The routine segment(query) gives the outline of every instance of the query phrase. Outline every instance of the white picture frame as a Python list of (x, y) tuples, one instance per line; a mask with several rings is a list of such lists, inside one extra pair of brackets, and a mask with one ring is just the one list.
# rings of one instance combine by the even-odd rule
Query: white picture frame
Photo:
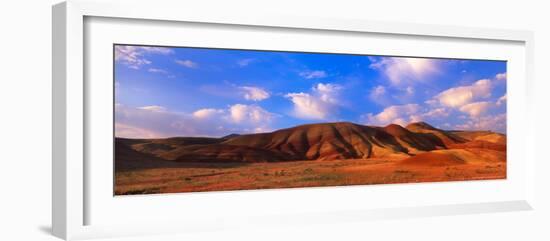
[[(535, 171), (534, 140), (530, 98), (533, 69), (533, 34), (528, 31), (488, 29), (403, 23), (376, 22), (346, 19), (326, 19), (291, 16), (280, 16), (261, 13), (246, 15), (209, 15), (207, 11), (189, 8), (180, 1), (128, 2), (116, 0), (108, 2), (73, 0), (53, 6), (53, 165), (52, 223), (54, 235), (64, 239), (78, 239), (130, 235), (187, 232), (232, 227), (252, 223), (256, 225), (290, 225), (302, 222), (319, 223), (395, 218), (523, 210), (532, 210), (534, 201), (534, 175)], [(518, 74), (511, 81), (515, 83), (509, 87), (515, 93), (509, 100), (510, 112), (515, 116), (509, 123), (514, 126), (509, 139), (509, 145), (514, 147), (509, 158), (514, 158), (518, 164), (507, 167), (521, 170), (520, 180), (509, 185), (495, 182), (484, 187), (462, 183), (405, 188), (381, 186), (369, 189), (404, 191), (426, 188), (444, 189), (449, 188), (462, 188), (466, 185), (481, 192), (488, 188), (504, 188), (514, 185), (515, 189), (498, 198), (473, 198), (469, 201), (448, 199), (440, 204), (413, 202), (406, 206), (401, 203), (364, 209), (351, 205), (349, 209), (329, 208), (321, 213), (316, 205), (304, 212), (282, 213), (276, 209), (258, 216), (244, 214), (226, 213), (234, 222), (227, 224), (218, 216), (213, 216), (192, 225), (164, 225), (153, 226), (147, 223), (140, 223), (138, 216), (135, 223), (124, 225), (113, 223), (90, 222), (90, 218), (105, 209), (102, 213), (116, 213), (107, 206), (96, 205), (90, 210), (90, 196), (94, 195), (86, 173), (92, 166), (86, 159), (90, 151), (90, 144), (86, 141), (89, 134), (90, 105), (87, 92), (90, 87), (85, 83), (87, 63), (86, 48), (86, 19), (112, 18), (124, 21), (151, 21), (159, 25), (166, 23), (190, 23), (222, 25), (227, 29), (242, 27), (252, 27), (256, 29), (276, 29), (280, 31), (299, 30), (303, 32), (314, 31), (321, 34), (330, 32), (337, 33), (380, 34), (393, 36), (397, 38), (419, 37), (432, 39), (481, 42), (488, 44), (499, 42), (516, 46), (512, 58), (517, 58)], [(180, 195), (165, 197), (154, 196), (156, 204), (166, 202), (165, 210), (169, 211), (184, 203), (190, 205), (209, 202), (213, 198), (236, 202), (241, 198), (257, 198), (261, 200), (272, 200), (280, 196), (301, 198), (305, 200), (311, 195), (343, 195), (347, 192), (364, 192), (364, 187), (332, 188), (330, 193), (319, 194), (318, 189), (276, 190), (253, 192), (225, 192), (217, 194), (195, 195)], [(151, 196), (140, 196), (123, 203), (127, 207), (139, 207)], [(144, 212), (147, 217), (161, 223), (183, 220), (154, 216), (154, 212)], [(238, 205), (235, 210), (246, 208)]]

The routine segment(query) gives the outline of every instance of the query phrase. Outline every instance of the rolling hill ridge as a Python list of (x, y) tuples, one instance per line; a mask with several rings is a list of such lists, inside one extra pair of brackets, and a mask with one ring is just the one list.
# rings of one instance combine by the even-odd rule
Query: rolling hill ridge
[(401, 157), (406, 158), (432, 151), (439, 150), (473, 148), (489, 149), (497, 151), (506, 151), (506, 137), (500, 133), (489, 132), (447, 131), (436, 128), (424, 122), (412, 123), (405, 127), (393, 124), (384, 127), (368, 126), (345, 122), (308, 124), (266, 133), (239, 135), (234, 134), (219, 138), (193, 137), (179, 137), (160, 139), (135, 139), (115, 138), (116, 167), (125, 169), (135, 166), (149, 166), (151, 162), (163, 163), (182, 162), (271, 162), (309, 160), (365, 159), (376, 157)]

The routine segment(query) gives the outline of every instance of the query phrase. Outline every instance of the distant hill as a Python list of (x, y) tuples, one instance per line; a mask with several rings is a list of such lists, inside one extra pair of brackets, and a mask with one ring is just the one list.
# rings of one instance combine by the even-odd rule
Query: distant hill
[(467, 141), (467, 139), (460, 137), (460, 136), (448, 131), (444, 131), (440, 129), (438, 129), (424, 122), (416, 122), (418, 123), (413, 123), (409, 124), (406, 128), (411, 131), (417, 133), (433, 134), (435, 136), (445, 145), (450, 145), (458, 143), (462, 143)]
[(233, 133), (234, 134), (231, 134), (221, 137), (221, 139), (230, 139), (241, 135), (237, 134)]
[[(242, 135), (233, 134), (220, 138), (186, 137), (178, 137), (162, 139), (135, 139), (115, 138), (115, 156), (119, 168), (138, 167), (177, 162), (267, 162), (305, 160), (365, 159), (375, 157), (412, 157), (418, 154), (423, 154), (405, 163), (414, 163), (427, 152), (438, 150), (475, 148), (502, 151), (506, 151), (506, 136), (498, 133), (477, 131), (447, 131), (436, 128), (424, 122), (413, 123), (404, 127), (394, 124), (383, 127), (361, 125), (347, 122), (326, 123), (302, 125), (290, 128), (277, 130), (269, 133), (248, 134)], [(437, 157), (442, 155), (438, 152), (434, 154), (429, 154), (430, 157)]]

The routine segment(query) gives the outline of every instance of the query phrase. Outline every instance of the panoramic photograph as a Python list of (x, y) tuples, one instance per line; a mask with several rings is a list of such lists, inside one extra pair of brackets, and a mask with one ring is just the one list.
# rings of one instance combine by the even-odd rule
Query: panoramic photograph
[(506, 61), (365, 55), (338, 53), (320, 53), (131, 45), (115, 44), (113, 48), (114, 122), (114, 195), (124, 195), (291, 188), (506, 179), (506, 92), (507, 80)]

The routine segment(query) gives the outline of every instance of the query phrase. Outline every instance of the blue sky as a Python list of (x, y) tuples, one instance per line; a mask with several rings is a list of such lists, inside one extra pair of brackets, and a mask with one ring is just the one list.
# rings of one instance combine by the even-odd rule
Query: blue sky
[(308, 123), (347, 121), (361, 124), (383, 126), (392, 123), (403, 125), (413, 122), (424, 121), (443, 129), (480, 130), (491, 130), (506, 133), (506, 62), (500, 61), (415, 58), (339, 54), (330, 54), (190, 48), (177, 48), (115, 45), (115, 135), (120, 137), (147, 138), (178, 136), (222, 136), (234, 133), (249, 133), (266, 132)]

